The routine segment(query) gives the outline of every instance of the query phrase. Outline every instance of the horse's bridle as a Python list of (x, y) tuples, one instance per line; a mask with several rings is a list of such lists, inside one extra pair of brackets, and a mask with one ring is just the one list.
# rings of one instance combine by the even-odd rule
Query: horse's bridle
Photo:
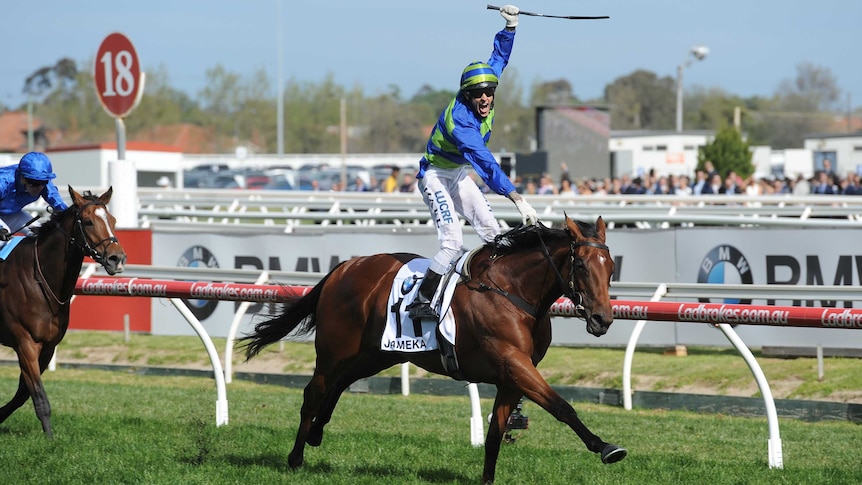
[[(83, 223), (79, 210), (75, 223), (75, 228), (70, 238), (70, 243), (75, 244), (77, 248), (81, 250), (85, 255), (90, 257), (98, 263), (103, 264), (108, 247), (112, 244), (119, 242), (117, 237), (111, 236), (100, 241), (93, 246), (89, 242), (83, 227)], [(105, 205), (97, 202), (91, 202), (80, 209), (85, 208), (90, 205)], [(105, 245), (102, 254), (95, 249)]]
[[(537, 226), (529, 226), (536, 229), (538, 238), (541, 244), (543, 255), (553, 269), (557, 278), (557, 282), (563, 290), (566, 297), (570, 299), (575, 306), (576, 313), (582, 318), (586, 318), (585, 309), (583, 305), (584, 299), (580, 291), (576, 290), (574, 280), (575, 256), (576, 248), (584, 246), (605, 250), (609, 252), (609, 247), (601, 243), (590, 241), (571, 241), (569, 255), (570, 261), (569, 282), (566, 284), (559, 270), (553, 262), (549, 251), (545, 243)], [(492, 291), (508, 299), (517, 306), (532, 316), (537, 317), (537, 309), (518, 296), (498, 288), (496, 288), (480, 282), (475, 289), (481, 291)]]
[(576, 313), (581, 317), (585, 317), (585, 308), (583, 305), (584, 299), (581, 292), (575, 288), (575, 255), (577, 247), (591, 247), (608, 251), (609, 253), (609, 247), (601, 243), (590, 241), (571, 241), (569, 255), (570, 259), (569, 278), (568, 284), (565, 283), (562, 276), (557, 267), (553, 263), (548, 249), (541, 236), (541, 232), (537, 234), (541, 244), (544, 256), (549, 261), (550, 265), (554, 270), (558, 282), (563, 289), (566, 297), (570, 299), (575, 306)]

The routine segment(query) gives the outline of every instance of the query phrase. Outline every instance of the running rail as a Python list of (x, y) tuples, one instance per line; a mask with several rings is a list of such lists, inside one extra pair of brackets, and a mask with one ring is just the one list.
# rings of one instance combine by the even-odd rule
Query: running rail
[[(612, 300), (614, 318), (634, 320), (665, 321), (689, 323), (730, 324), (824, 328), (862, 329), (862, 308), (791, 307), (787, 306), (676, 302), (658, 302), (627, 300)], [(75, 294), (93, 296), (126, 296), (220, 300), (227, 301), (247, 301), (261, 303), (278, 303), (287, 298), (302, 296), (309, 290), (309, 286), (267, 285), (198, 281), (180, 281), (133, 278), (91, 277), (77, 280)], [(576, 317), (574, 305), (566, 298), (561, 297), (550, 307), (551, 316)]]

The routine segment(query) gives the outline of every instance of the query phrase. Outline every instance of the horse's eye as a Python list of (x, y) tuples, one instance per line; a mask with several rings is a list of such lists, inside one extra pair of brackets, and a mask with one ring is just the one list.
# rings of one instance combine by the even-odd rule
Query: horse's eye
[(94, 226), (96, 224), (91, 220), (83, 220), (84, 225), (90, 227)]
[(575, 261), (575, 265), (578, 270), (582, 272), (586, 272), (587, 269), (585, 264), (583, 260), (582, 259), (578, 259)]

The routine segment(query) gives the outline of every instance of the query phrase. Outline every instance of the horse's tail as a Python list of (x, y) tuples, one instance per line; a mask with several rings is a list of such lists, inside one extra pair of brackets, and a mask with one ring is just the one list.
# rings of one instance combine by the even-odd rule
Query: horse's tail
[(283, 311), (281, 315), (266, 321), (256, 324), (253, 332), (240, 339), (242, 343), (240, 347), (245, 347), (246, 360), (250, 359), (256, 355), (265, 347), (284, 338), (293, 332), (295, 337), (303, 336), (312, 332), (316, 325), (316, 308), (325, 283), (332, 273), (328, 273), (309, 293), (301, 297), (289, 299), (283, 304)]

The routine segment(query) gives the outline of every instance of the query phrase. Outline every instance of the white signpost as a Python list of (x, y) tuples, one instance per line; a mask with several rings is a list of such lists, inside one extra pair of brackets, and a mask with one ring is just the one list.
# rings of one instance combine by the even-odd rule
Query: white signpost
[(135, 49), (130, 40), (121, 33), (112, 33), (103, 40), (97, 52), (94, 69), (94, 79), (96, 92), (105, 111), (116, 120), (118, 158), (108, 162), (108, 182), (114, 189), (114, 195), (110, 204), (110, 210), (117, 220), (117, 227), (126, 228), (137, 228), (137, 172), (134, 162), (125, 160), (125, 127), (123, 119), (139, 104), (144, 90), (145, 74), (141, 72), (140, 65)]

